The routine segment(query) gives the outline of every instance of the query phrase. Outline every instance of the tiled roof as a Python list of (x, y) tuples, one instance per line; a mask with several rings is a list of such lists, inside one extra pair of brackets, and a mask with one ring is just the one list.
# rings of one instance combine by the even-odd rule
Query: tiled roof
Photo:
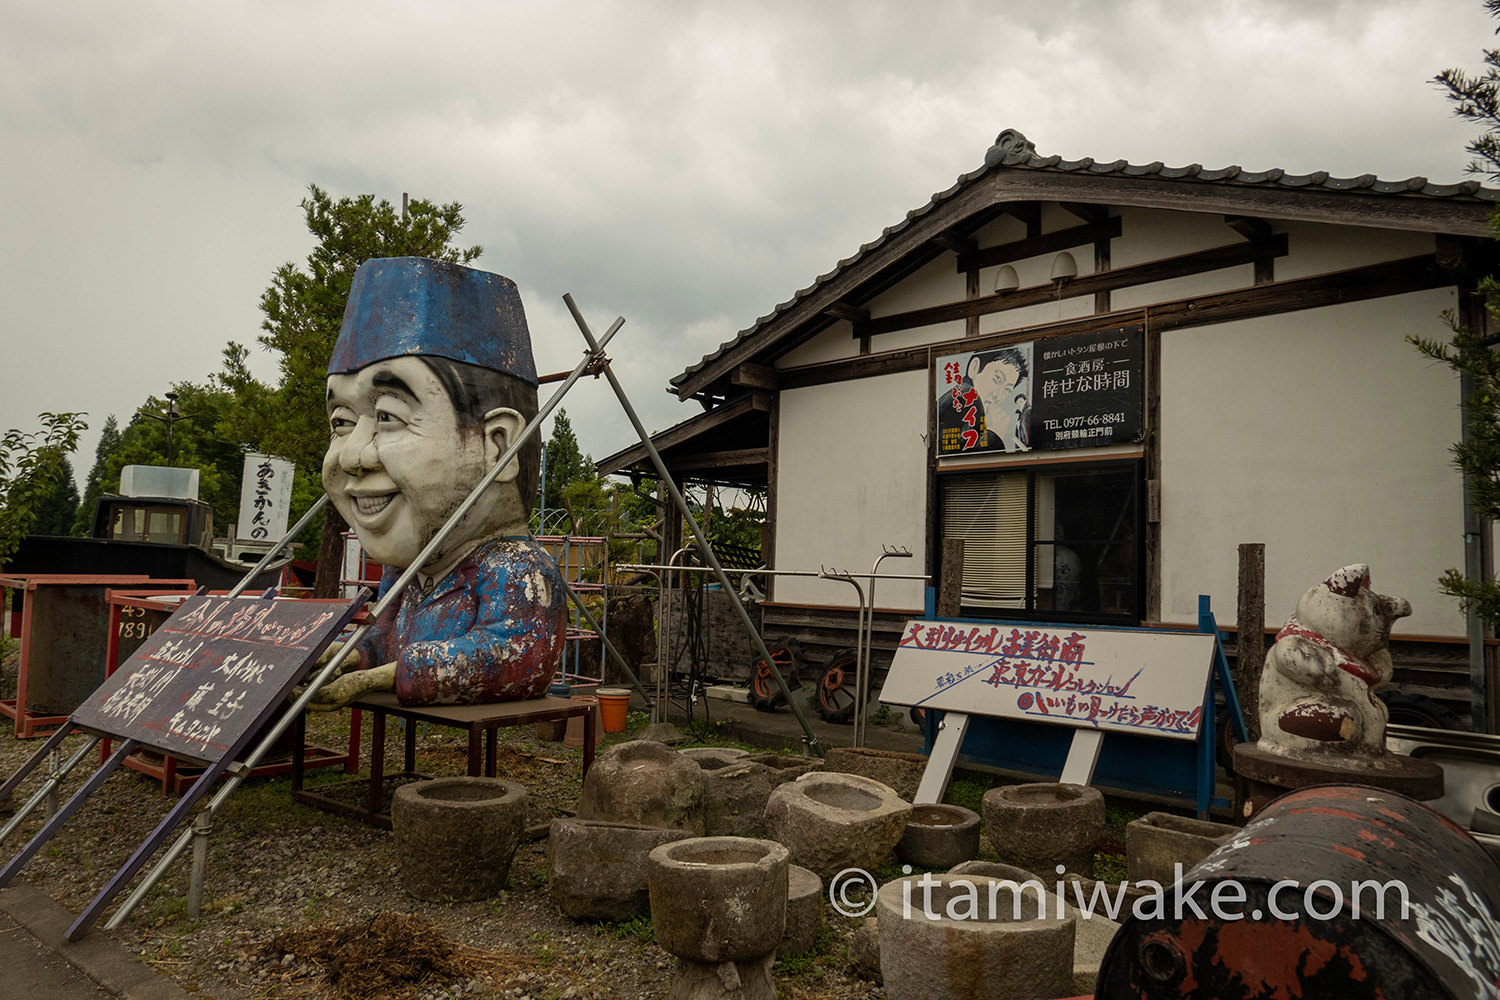
[(929, 203), (908, 212), (903, 220), (884, 229), (879, 237), (861, 246), (856, 253), (840, 261), (832, 271), (822, 275), (747, 328), (671, 380), (674, 385), (683, 382), (862, 258), (881, 247), (885, 242), (997, 167), (1020, 168), (1059, 173), (1194, 181), (1229, 186), (1345, 192), (1363, 190), (1379, 195), (1401, 195), (1440, 199), (1461, 199), (1500, 204), (1500, 189), (1483, 187), (1477, 180), (1451, 184), (1432, 184), (1424, 176), (1384, 182), (1370, 173), (1351, 178), (1334, 178), (1324, 171), (1296, 175), (1277, 168), (1264, 171), (1247, 171), (1236, 165), (1211, 170), (1199, 164), (1169, 168), (1160, 161), (1136, 165), (1123, 160), (1102, 163), (1091, 158), (1065, 160), (1059, 156), (1040, 157), (1031, 142), (1018, 130), (1005, 129), (985, 154), (983, 167), (959, 176), (951, 187), (933, 195)]

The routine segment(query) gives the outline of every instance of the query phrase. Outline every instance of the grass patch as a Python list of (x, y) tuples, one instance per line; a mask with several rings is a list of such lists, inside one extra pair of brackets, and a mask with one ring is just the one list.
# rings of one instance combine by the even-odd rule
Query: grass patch
[(649, 915), (637, 915), (625, 921), (614, 924), (603, 924), (597, 925), (596, 933), (606, 932), (612, 935), (616, 940), (625, 940), (633, 938), (642, 943), (649, 944), (654, 941), (654, 928)]
[(983, 797), (996, 783), (993, 779), (987, 780), (976, 778), (963, 778), (950, 781), (944, 802), (966, 808), (982, 815), (983, 809)]
[(807, 975), (811, 973), (821, 975), (823, 961), (829, 954), (833, 940), (833, 929), (825, 922), (819, 930), (811, 949), (805, 952), (778, 958), (772, 970), (773, 975), (793, 977)]

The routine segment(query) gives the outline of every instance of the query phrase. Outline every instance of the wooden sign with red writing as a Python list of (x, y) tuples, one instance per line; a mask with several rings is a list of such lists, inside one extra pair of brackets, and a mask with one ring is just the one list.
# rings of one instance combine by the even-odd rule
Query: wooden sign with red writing
[(73, 724), (116, 738), (130, 738), (159, 751), (207, 763), (218, 762), (284, 704), (287, 694), (302, 678), (309, 664), (353, 615), (362, 601), (318, 601), (196, 596), (186, 600), (72, 715)]
[(1214, 648), (1213, 634), (988, 622), (908, 621), (890, 668), (880, 702), (1191, 740), (1198, 735)]

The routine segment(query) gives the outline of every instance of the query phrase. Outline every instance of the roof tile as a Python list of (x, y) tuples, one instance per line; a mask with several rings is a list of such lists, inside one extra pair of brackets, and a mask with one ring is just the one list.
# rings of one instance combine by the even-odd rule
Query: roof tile
[(1030, 141), (1019, 131), (1006, 129), (986, 152), (981, 167), (960, 175), (952, 186), (934, 195), (928, 203), (907, 213), (903, 220), (885, 229), (878, 238), (861, 246), (857, 253), (840, 261), (835, 269), (821, 276), (771, 312), (670, 381), (676, 385), (758, 331), (765, 324), (910, 225), (912, 221), (925, 215), (975, 181), (1000, 166), (1046, 171), (1087, 172), (1097, 175), (1152, 176), (1173, 180), (1190, 178), (1203, 183), (1297, 189), (1321, 188), (1332, 191), (1365, 190), (1380, 194), (1437, 198), (1473, 198), (1492, 203), (1500, 203), (1500, 189), (1483, 187), (1479, 182), (1471, 180), (1453, 184), (1432, 184), (1424, 176), (1395, 181), (1382, 181), (1370, 173), (1351, 178), (1333, 178), (1325, 171), (1291, 175), (1279, 167), (1258, 172), (1246, 171), (1236, 165), (1218, 169), (1206, 169), (1196, 163), (1181, 167), (1167, 167), (1160, 161), (1134, 165), (1122, 159), (1102, 164), (1089, 157), (1067, 162), (1060, 155), (1039, 156)]

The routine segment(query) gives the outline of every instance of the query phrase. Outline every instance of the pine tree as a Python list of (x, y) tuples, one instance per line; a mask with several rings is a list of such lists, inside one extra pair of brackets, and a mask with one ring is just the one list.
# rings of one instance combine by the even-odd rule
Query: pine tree
[(104, 492), (104, 480), (109, 459), (120, 446), (121, 438), (116, 418), (112, 414), (106, 418), (96, 450), (94, 463), (85, 482), (85, 488), (71, 528), (71, 535), (85, 537), (91, 533), (94, 510), (100, 497)]
[(581, 451), (564, 408), (559, 408), (555, 416), (551, 435), (546, 448), (546, 471), (542, 488), (547, 510), (563, 509), (568, 506), (568, 487), (575, 482), (584, 481), (591, 482), (596, 478), (591, 458)]
[(35, 520), (30, 532), (37, 535), (64, 536), (69, 534), (79, 506), (79, 495), (71, 462), (64, 456), (53, 470), (51, 476), (52, 488), (37, 506)]

